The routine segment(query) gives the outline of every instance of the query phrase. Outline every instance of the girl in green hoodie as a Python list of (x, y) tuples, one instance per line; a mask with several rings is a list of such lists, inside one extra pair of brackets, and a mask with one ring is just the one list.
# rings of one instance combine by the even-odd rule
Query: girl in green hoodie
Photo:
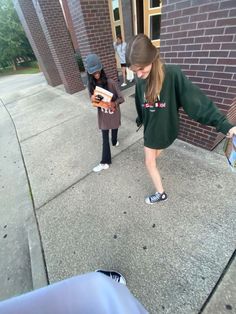
[(191, 83), (183, 73), (179, 67), (174, 65), (164, 65), (160, 59), (159, 52), (148, 37), (143, 34), (139, 34), (128, 43), (126, 51), (126, 61), (132, 71), (137, 75), (135, 95), (135, 100), (138, 117), (136, 121), (138, 126), (143, 124), (144, 128), (144, 142), (145, 164), (153, 182), (156, 190), (154, 194), (147, 196), (144, 201), (148, 204), (153, 204), (157, 202), (167, 200), (167, 195), (164, 190), (160, 174), (156, 162), (162, 150), (167, 147), (177, 138), (179, 129), (179, 108), (182, 107), (189, 117), (200, 123), (215, 127), (217, 131), (224, 133), (229, 137), (236, 135), (236, 127), (229, 123), (227, 119), (207, 96), (203, 94), (199, 88)]

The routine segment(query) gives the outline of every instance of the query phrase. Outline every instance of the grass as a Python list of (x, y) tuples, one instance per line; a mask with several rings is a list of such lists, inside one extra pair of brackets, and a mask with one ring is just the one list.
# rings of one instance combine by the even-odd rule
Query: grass
[(22, 74), (33, 74), (38, 73), (40, 72), (39, 68), (37, 64), (37, 62), (31, 62), (29, 63), (24, 65), (19, 65), (16, 70), (15, 72), (12, 67), (9, 67), (4, 69), (0, 69), (0, 77), (3, 76), (11, 75)]

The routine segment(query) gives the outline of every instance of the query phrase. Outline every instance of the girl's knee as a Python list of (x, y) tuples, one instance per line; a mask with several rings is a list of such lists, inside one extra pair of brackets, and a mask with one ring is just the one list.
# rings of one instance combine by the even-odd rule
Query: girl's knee
[(155, 158), (145, 157), (145, 165), (147, 169), (152, 168), (156, 166), (156, 159)]

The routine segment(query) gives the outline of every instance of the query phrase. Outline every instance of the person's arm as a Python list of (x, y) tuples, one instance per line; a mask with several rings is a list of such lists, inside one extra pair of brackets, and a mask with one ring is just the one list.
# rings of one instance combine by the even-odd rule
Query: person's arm
[(126, 42), (123, 42), (122, 45), (122, 51), (125, 55), (126, 52), (126, 48), (127, 46)]
[(218, 132), (221, 132), (226, 135), (233, 126), (210, 99), (195, 85), (183, 74), (181, 70), (177, 73), (177, 79), (176, 83), (177, 93), (178, 100), (180, 104), (189, 117), (198, 122), (202, 124), (210, 126), (214, 126)]
[(112, 80), (111, 80), (113, 91), (114, 89), (114, 91), (113, 95), (114, 93), (117, 97), (114, 102), (115, 104), (115, 105), (119, 106), (118, 105), (124, 102), (124, 98), (116, 82)]

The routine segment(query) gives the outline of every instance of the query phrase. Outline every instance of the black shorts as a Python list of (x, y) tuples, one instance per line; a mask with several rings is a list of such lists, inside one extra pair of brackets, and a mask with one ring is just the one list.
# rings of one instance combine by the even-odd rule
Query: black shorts
[(126, 63), (121, 63), (121, 67), (126, 67)]

